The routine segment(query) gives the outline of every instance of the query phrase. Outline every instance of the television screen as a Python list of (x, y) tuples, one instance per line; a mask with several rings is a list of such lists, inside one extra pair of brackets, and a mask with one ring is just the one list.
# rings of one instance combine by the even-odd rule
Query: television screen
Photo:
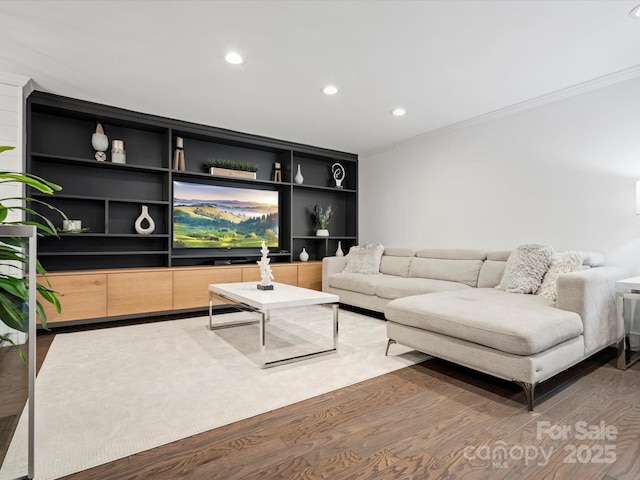
[(279, 223), (278, 217), (279, 197), (278, 191), (224, 186), (182, 181), (173, 181), (173, 248), (245, 248), (260, 247), (263, 240), (268, 247), (278, 247)]

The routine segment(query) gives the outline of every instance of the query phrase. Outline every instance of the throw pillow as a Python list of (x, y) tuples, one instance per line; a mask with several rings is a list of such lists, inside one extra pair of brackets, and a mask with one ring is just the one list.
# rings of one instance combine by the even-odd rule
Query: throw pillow
[(536, 294), (555, 302), (556, 298), (556, 288), (558, 277), (562, 274), (581, 270), (585, 256), (582, 252), (572, 251), (554, 254), (549, 268), (544, 277), (541, 285)]
[(506, 292), (532, 294), (538, 290), (542, 282), (544, 276), (549, 267), (553, 253), (553, 249), (549, 246), (538, 245), (534, 244), (526, 244), (518, 247), (510, 255), (507, 261), (501, 282), (496, 288), (500, 289)]
[(368, 274), (379, 274), (380, 263), (384, 250), (384, 246), (379, 244), (369, 244), (362, 246), (355, 246), (351, 247), (346, 257), (346, 264), (344, 272)]

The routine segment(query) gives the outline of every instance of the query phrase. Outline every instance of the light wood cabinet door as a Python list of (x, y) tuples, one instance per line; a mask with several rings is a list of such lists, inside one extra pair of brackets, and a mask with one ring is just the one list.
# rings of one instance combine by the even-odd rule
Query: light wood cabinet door
[(170, 311), (173, 307), (173, 291), (172, 287), (173, 273), (168, 270), (155, 271), (124, 273), (108, 273), (107, 293), (108, 315), (112, 316), (127, 315), (140, 313)]
[[(215, 283), (257, 282), (261, 280), (258, 265), (240, 266), (184, 267), (138, 269), (132, 270), (110, 270), (87, 272), (61, 272), (51, 273), (47, 277), (62, 303), (62, 313), (58, 314), (50, 303), (41, 300), (50, 323), (92, 319), (97, 318), (128, 316), (145, 313), (157, 313), (209, 307), (208, 284)], [(275, 282), (313, 289), (321, 290), (321, 262), (307, 262), (285, 263), (271, 265)], [(214, 296), (214, 305), (228, 304), (230, 301)], [(39, 276), (39, 281), (44, 282), (43, 278)]]
[[(233, 283), (242, 281), (242, 268), (226, 268), (214, 267), (214, 268), (179, 270), (173, 272), (173, 309), (184, 309), (202, 307), (208, 307), (209, 301), (208, 285), (214, 283)], [(228, 304), (230, 302), (214, 295), (214, 305)]]
[[(274, 277), (274, 282), (297, 286), (298, 274), (297, 266), (289, 264), (275, 264), (271, 266)], [(257, 266), (245, 267), (242, 268), (242, 282), (256, 281), (260, 281), (261, 279), (259, 267)]]
[(107, 317), (107, 274), (81, 274), (73, 273), (66, 275), (49, 275), (45, 278), (39, 277), (38, 282), (46, 286), (48, 280), (53, 290), (57, 292), (57, 296), (63, 309), (59, 315), (54, 306), (40, 297), (39, 299), (47, 316), (47, 322), (51, 323), (83, 319)]
[(304, 263), (298, 264), (298, 286), (304, 288), (322, 291), (322, 262), (313, 262), (311, 263)]

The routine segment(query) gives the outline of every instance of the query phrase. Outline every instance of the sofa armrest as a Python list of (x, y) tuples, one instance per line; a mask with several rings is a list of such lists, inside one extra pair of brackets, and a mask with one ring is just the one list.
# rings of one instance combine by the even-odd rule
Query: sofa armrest
[(607, 346), (615, 343), (624, 336), (624, 325), (619, 323), (616, 311), (616, 297), (615, 282), (623, 277), (622, 271), (612, 267), (599, 267), (571, 273), (561, 274), (558, 279), (556, 293), (556, 307), (561, 309), (578, 313), (583, 321), (583, 331), (585, 346), (585, 357)]
[(346, 265), (346, 261), (345, 257), (337, 257), (334, 256), (330, 257), (324, 257), (322, 261), (322, 291), (327, 292), (329, 287), (328, 282), (328, 277), (333, 274), (343, 271)]

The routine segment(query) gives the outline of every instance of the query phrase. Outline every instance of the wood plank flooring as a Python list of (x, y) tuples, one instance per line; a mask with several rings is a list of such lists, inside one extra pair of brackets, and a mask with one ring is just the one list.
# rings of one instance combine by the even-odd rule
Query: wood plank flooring
[[(332, 479), (521, 479), (578, 478), (612, 480), (640, 480), (640, 363), (623, 372), (614, 368), (614, 349), (608, 349), (573, 368), (539, 385), (534, 413), (527, 412), (523, 393), (518, 386), (439, 360), (432, 360), (289, 406), (65, 477), (69, 480), (146, 479)], [(52, 333), (38, 336), (40, 358), (51, 343)], [(20, 409), (3, 408), (0, 423), (10, 422)], [(8, 405), (11, 395), (0, 390), (0, 405)], [(609, 433), (609, 439), (603, 438), (603, 431)]]

